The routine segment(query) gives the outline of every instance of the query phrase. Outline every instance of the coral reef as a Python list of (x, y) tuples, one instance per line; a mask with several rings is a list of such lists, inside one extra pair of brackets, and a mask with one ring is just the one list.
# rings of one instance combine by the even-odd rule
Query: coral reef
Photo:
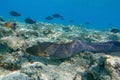
[[(36, 23), (36, 25), (27, 25), (21, 24), (17, 27), (15, 32), (1, 26), (0, 27), (1, 32), (0, 35), (0, 80), (120, 80), (120, 60), (119, 55), (115, 55), (114, 51), (112, 56), (111, 55), (103, 53), (94, 53), (86, 51), (84, 52), (80, 52), (77, 54), (67, 58), (63, 59), (52, 59), (46, 54), (40, 54), (43, 56), (35, 56), (27, 53), (26, 50), (27, 49), (34, 46), (44, 42), (49, 42), (49, 44), (53, 43), (60, 44), (67, 44), (76, 39), (86, 43), (87, 42), (97, 43), (99, 42), (112, 41), (112, 40), (116, 41), (120, 41), (120, 35), (119, 33), (115, 34), (108, 31), (104, 32), (90, 29), (87, 29), (81, 26), (77, 26), (71, 25), (66, 26), (59, 24), (54, 24), (39, 22), (40, 23)], [(46, 46), (42, 46), (43, 50), (45, 50), (48, 45), (49, 47), (48, 43), (46, 45)], [(33, 48), (33, 53), (37, 52), (38, 49), (34, 50)], [(115, 54), (119, 54), (119, 51), (118, 53)]]

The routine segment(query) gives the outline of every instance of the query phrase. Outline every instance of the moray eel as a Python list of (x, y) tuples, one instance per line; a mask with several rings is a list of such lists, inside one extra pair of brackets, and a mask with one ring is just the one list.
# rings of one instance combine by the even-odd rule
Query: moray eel
[(88, 43), (82, 42), (78, 40), (75, 40), (69, 43), (61, 44), (59, 44), (50, 42), (46, 42), (40, 43), (37, 45), (35, 45), (26, 49), (26, 52), (33, 55), (40, 56), (49, 56), (54, 59), (61, 59), (70, 57), (76, 54), (84, 51), (88, 51), (98, 53), (104, 53), (115, 52), (119, 52), (120, 50), (120, 42), (114, 41), (105, 42), (93, 43)]

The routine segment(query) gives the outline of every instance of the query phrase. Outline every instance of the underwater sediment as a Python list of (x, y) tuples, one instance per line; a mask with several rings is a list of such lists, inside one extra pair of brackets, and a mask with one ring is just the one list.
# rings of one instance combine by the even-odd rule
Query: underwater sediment
[[(120, 34), (118, 33), (111, 33), (109, 30), (104, 32), (85, 28), (85, 27), (81, 26), (77, 26), (71, 25), (66, 26), (59, 24), (55, 24), (45, 23), (39, 22), (41, 23), (36, 23), (36, 25), (29, 25), (21, 24), (17, 27), (15, 32), (10, 29), (0, 26), (0, 76), (0, 80), (120, 80), (120, 60), (119, 56), (120, 52), (114, 53), (109, 53), (109, 51), (106, 55), (104, 52), (97, 52), (95, 53), (87, 51), (76, 53), (78, 54), (62, 59), (52, 59), (46, 54), (41, 54), (41, 56), (35, 56), (30, 54), (25, 50), (35, 45), (46, 42), (61, 44), (66, 44), (71, 42), (74, 40), (79, 40), (86, 43), (95, 43), (113, 41), (120, 41)], [(37, 51), (39, 47), (37, 47), (33, 49), (33, 54)], [(44, 47), (43, 45), (43, 50), (46, 49), (45, 45)]]

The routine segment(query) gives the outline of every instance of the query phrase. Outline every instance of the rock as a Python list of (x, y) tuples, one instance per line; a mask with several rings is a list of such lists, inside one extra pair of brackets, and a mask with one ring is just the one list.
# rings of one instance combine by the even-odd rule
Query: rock
[(40, 35), (38, 31), (30, 29), (21, 28), (20, 30), (17, 30), (16, 36), (23, 39), (32, 39), (38, 37)]
[(120, 39), (120, 35), (116, 34), (108, 34), (106, 37), (106, 39), (113, 41), (119, 41)]
[(9, 74), (4, 76), (5, 75), (0, 76), (0, 80), (30, 80), (27, 75), (23, 73), (18, 73), (20, 72), (17, 71), (13, 72)]
[(0, 54), (4, 54), (7, 53), (8, 49), (7, 46), (1, 43), (0, 44)]
[(105, 56), (101, 56), (98, 60), (98, 63), (97, 64), (90, 67), (87, 71), (87, 76), (88, 78), (86, 79), (93, 80), (97, 80), (95, 79), (102, 80), (120, 80), (120, 58), (118, 57), (114, 57), (106, 55)]
[(0, 38), (9, 36), (13, 34), (11, 30), (4, 28), (6, 27), (0, 26)]
[(18, 37), (10, 36), (9, 37), (5, 37), (1, 39), (1, 43), (4, 45), (2, 47), (6, 46), (6, 47), (11, 49), (16, 50), (21, 47), (22, 47), (22, 46), (24, 42), (24, 40), (22, 40)]
[(21, 68), (21, 66), (19, 62), (18, 58), (17, 58), (14, 56), (7, 53), (7, 54), (2, 55), (1, 58), (0, 63), (0, 67), (1, 67), (7, 70), (14, 71), (12, 70), (17, 70)]

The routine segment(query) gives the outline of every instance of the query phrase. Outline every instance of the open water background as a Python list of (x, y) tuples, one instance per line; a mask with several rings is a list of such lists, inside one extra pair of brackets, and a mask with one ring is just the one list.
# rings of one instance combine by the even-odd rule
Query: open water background
[[(87, 22), (91, 23), (86, 25), (89, 28), (93, 28), (103, 30), (107, 28), (116, 27), (120, 29), (120, 0), (0, 0), (0, 16), (3, 16), (5, 18), (9, 18), (11, 20), (15, 20), (23, 22), (26, 17), (29, 17), (37, 21), (48, 22), (55, 23), (66, 24), (64, 25), (73, 24), (77, 25), (84, 24)], [(49, 21), (44, 19), (46, 18), (44, 17), (51, 15), (55, 13), (58, 13), (62, 15), (63, 16), (65, 20), (55, 19)], [(19, 17), (11, 17), (9, 14), (9, 13), (12, 9), (13, 10), (20, 13), (23, 16)], [(71, 23), (69, 21), (69, 20), (73, 20), (73, 22)]]

